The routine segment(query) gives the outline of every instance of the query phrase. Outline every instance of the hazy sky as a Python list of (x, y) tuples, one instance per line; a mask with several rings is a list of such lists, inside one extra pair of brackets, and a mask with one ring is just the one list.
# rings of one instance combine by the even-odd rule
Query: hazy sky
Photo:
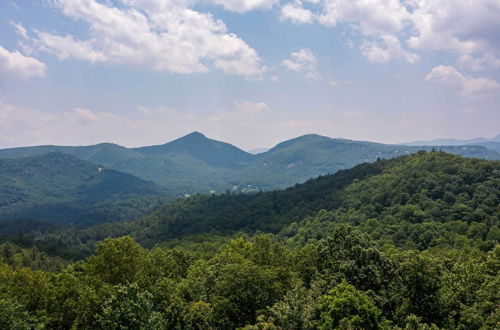
[(161, 144), (195, 130), (246, 149), (271, 146), (280, 141), (307, 133), (391, 143), (438, 138), (457, 138), (490, 137), (500, 133), (500, 0), (127, 0), (2, 0), (0, 4), (0, 147), (46, 144), (77, 145), (112, 142), (128, 146)]

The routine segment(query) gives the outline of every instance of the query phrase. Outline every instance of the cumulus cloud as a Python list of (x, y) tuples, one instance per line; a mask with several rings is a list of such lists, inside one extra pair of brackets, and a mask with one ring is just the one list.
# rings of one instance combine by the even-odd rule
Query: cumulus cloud
[(322, 11), (318, 18), (320, 22), (328, 26), (335, 26), (339, 23), (350, 23), (354, 24), (366, 35), (382, 35), (393, 34), (401, 31), (404, 27), (410, 16), (405, 6), (398, 0), (376, 0), (372, 1), (358, 0), (322, 0)]
[[(33, 48), (53, 54), (61, 59), (73, 58), (94, 63), (130, 64), (165, 72), (182, 73), (207, 72), (210, 64), (227, 73), (249, 76), (261, 75), (265, 69), (257, 52), (236, 35), (228, 32), (224, 22), (215, 19), (209, 14), (196, 11), (190, 8), (194, 1), (121, 0), (121, 6), (112, 6), (111, 2), (102, 3), (95, 0), (52, 0), (53, 5), (67, 16), (75, 20), (82, 21), (88, 25), (90, 38), (82, 40), (73, 35), (63, 35), (34, 29), (30, 38)], [(250, 6), (259, 6), (259, 2), (245, 1), (235, 1), (226, 3), (246, 3)]]
[(416, 35), (409, 39), (409, 44), (413, 47), (419, 49), (426, 49), (445, 50), (460, 53), (485, 52), (499, 49), (500, 43), (500, 2), (488, 0), (478, 0), (474, 1), (462, 0), (444, 0), (440, 1), (426, 0), (413, 0), (412, 20), (416, 28)]
[(289, 70), (299, 72), (304, 72), (307, 79), (314, 80), (318, 79), (322, 76), (317, 71), (316, 67), (317, 63), (317, 59), (310, 49), (304, 48), (296, 52), (292, 52), (289, 59), (282, 60), (282, 65)]
[(413, 0), (408, 2), (411, 6), (411, 20), (414, 34), (407, 41), (408, 45), (417, 50), (431, 50), (448, 52), (456, 55), (460, 66), (476, 71), (491, 67), (499, 67), (500, 47), (500, 1), (493, 0), (443, 0), (439, 1), (429, 0)]
[(237, 110), (240, 111), (252, 113), (258, 113), (263, 112), (270, 111), (270, 107), (265, 103), (261, 102), (256, 103), (244, 100), (237, 100), (233, 102)]
[(438, 83), (455, 90), (462, 96), (471, 96), (500, 90), (500, 84), (494, 80), (482, 77), (478, 78), (474, 78), (465, 76), (454, 68), (455, 67), (441, 65), (433, 68), (430, 73), (426, 76), (425, 81)]
[(258, 9), (268, 10), (280, 1), (278, 0), (209, 0), (212, 2), (219, 5), (222, 5), (226, 10), (238, 13), (242, 13)]
[(386, 63), (393, 59), (399, 59), (404, 60), (412, 64), (416, 62), (419, 58), (419, 56), (413, 53), (407, 51), (402, 48), (399, 41), (396, 37), (388, 35), (384, 35), (378, 41), (366, 41), (361, 45), (361, 49), (362, 53), (369, 61), (373, 62)]
[(478, 57), (467, 54), (460, 56), (458, 61), (459, 65), (464, 68), (474, 71), (480, 71), (484, 69), (489, 67), (494, 68), (500, 68), (500, 58), (496, 57), (491, 54), (486, 54), (482, 56)]
[(398, 0), (374, 0), (370, 1), (362, 0), (305, 0), (312, 6), (306, 7), (304, 2), (297, 0), (292, 2), (284, 3), (281, 9), (281, 19), (289, 19), (296, 23), (311, 23), (315, 20), (324, 25), (332, 27), (345, 23), (354, 26), (356, 30), (361, 31), (364, 35), (375, 36), (395, 34), (403, 30), (410, 20), (410, 14), (405, 5)]
[(26, 79), (34, 77), (44, 77), (46, 74), (46, 65), (35, 58), (22, 55), (19, 51), (16, 50), (11, 52), (0, 46), (0, 75), (15, 79)]
[(284, 21), (289, 20), (294, 24), (298, 24), (311, 23), (313, 20), (314, 16), (311, 10), (305, 9), (301, 1), (294, 1), (296, 2), (284, 4), (281, 8), (280, 20)]
[[(288, 19), (295, 23), (307, 23), (318, 22), (326, 26), (333, 27), (342, 24), (353, 32), (358, 33), (366, 39), (361, 45), (361, 51), (370, 61), (383, 62), (399, 58), (414, 64), (415, 55), (404, 49), (406, 45), (416, 50), (431, 50), (449, 52), (455, 54), (461, 65), (476, 71), (492, 67), (497, 68), (500, 56), (500, 0), (445, 0), (439, 1), (427, 0), (316, 0), (312, 5), (298, 0), (283, 3), (281, 10), (281, 19)], [(400, 55), (394, 56), (389, 54), (394, 52)]]

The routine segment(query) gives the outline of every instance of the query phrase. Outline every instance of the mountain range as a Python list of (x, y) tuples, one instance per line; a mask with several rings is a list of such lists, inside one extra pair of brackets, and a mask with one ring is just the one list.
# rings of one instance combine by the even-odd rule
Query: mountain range
[(419, 146), (447, 146), (470, 145), (474, 145), (483, 146), (487, 148), (495, 151), (500, 153), (500, 134), (490, 139), (484, 138), (477, 138), (465, 140), (455, 139), (438, 139), (427, 141), (416, 141), (405, 143), (402, 145)]
[(319, 176), (350, 168), (358, 164), (416, 153), (420, 150), (430, 151), (436, 149), (466, 157), (500, 160), (500, 154), (485, 146), (468, 145), (435, 147), (425, 146), (392, 145), (343, 139), (334, 139), (314, 134), (306, 135), (280, 143), (267, 151), (257, 154), (248, 153), (230, 144), (210, 139), (197, 131), (165, 144), (135, 148), (130, 148), (108, 143), (80, 147), (60, 146), (41, 146), (14, 148), (0, 150), (0, 220), (26, 218), (60, 223), (85, 225), (116, 220), (126, 220), (147, 213), (165, 201), (194, 194), (243, 193), (283, 189)]

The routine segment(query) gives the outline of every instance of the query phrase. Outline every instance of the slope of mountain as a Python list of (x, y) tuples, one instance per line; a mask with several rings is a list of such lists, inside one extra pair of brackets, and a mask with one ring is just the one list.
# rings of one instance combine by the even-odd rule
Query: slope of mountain
[[(257, 155), (258, 161), (251, 167), (247, 169), (244, 178), (248, 178), (248, 183), (256, 185), (265, 189), (282, 188), (289, 186), (297, 182), (303, 182), (308, 179), (320, 175), (330, 174), (342, 169), (347, 169), (364, 162), (372, 162), (380, 158), (386, 159), (415, 153), (420, 150), (431, 151), (434, 147), (392, 145), (343, 139), (334, 139), (317, 135), (305, 135), (279, 144), (265, 153)], [(480, 146), (444, 146), (435, 149), (467, 157), (491, 159), (500, 159), (500, 154)]]
[(144, 156), (125, 147), (109, 143), (102, 143), (97, 145), (85, 146), (51, 146), (53, 145), (13, 148), (0, 150), (0, 158), (17, 158), (42, 155), (53, 152), (57, 152), (71, 155), (81, 159), (93, 162), (99, 164), (114, 164), (132, 160), (133, 159), (141, 158)]
[[(396, 245), (414, 243), (413, 248), (425, 249), (438, 244), (461, 245), (461, 234), (470, 237), (477, 235), (490, 242), (480, 248), (489, 249), (495, 240), (500, 241), (500, 215), (498, 211), (500, 179), (500, 162), (465, 158), (441, 152), (420, 152), (416, 154), (363, 164), (280, 191), (243, 195), (192, 196), (167, 205), (155, 212), (136, 221), (103, 224), (77, 232), (62, 232), (44, 236), (46, 246), (53, 247), (52, 241), (57, 242), (71, 236), (71, 245), (79, 240), (82, 247), (107, 237), (130, 235), (146, 246), (152, 246), (170, 239), (176, 239), (194, 234), (207, 233), (231, 234), (240, 231), (251, 233), (258, 232), (278, 233), (295, 244), (299, 244), (325, 236), (337, 223), (347, 223), (357, 226), (374, 235), (374, 239)], [(458, 235), (451, 238), (444, 233), (450, 230)], [(88, 246), (82, 251), (92, 251)], [(55, 250), (51, 253), (63, 253)]]
[(145, 180), (152, 181), (162, 186), (168, 196), (182, 196), (186, 193), (200, 192), (206, 193), (214, 189), (221, 191), (227, 190), (228, 184), (225, 178), (227, 172), (232, 171), (225, 168), (215, 168), (204, 162), (191, 156), (187, 153), (173, 152), (164, 155), (158, 154), (143, 154), (132, 149), (113, 144), (104, 143), (95, 145), (74, 147), (66, 146), (42, 146), (15, 148), (0, 150), (0, 158), (16, 158), (41, 155), (51, 152), (58, 152), (71, 155), (96, 164), (100, 164), (108, 168), (131, 174)]
[(134, 235), (139, 239), (144, 241), (156, 235), (159, 241), (188, 234), (215, 231), (228, 232), (240, 230), (251, 231), (277, 232), (286, 225), (299, 220), (320, 210), (338, 210), (344, 216), (352, 210), (357, 210), (365, 216), (351, 214), (351, 221), (361, 221), (376, 218), (391, 221), (390, 216), (396, 217), (398, 221), (417, 223), (429, 221), (445, 222), (459, 220), (469, 222), (476, 221), (484, 223), (489, 227), (500, 224), (500, 214), (496, 208), (500, 200), (500, 162), (464, 158), (440, 152), (421, 153), (360, 165), (348, 170), (342, 170), (332, 175), (321, 177), (282, 191), (240, 196), (219, 196), (192, 198), (166, 206), (143, 222)]
[(48, 153), (42, 155), (16, 159), (0, 159), (0, 219), (29, 218), (57, 223), (71, 223), (77, 225), (85, 225), (114, 220), (131, 219), (152, 210), (162, 200), (163, 190), (153, 183), (140, 179), (129, 174), (105, 168), (67, 154), (57, 153)]
[(211, 166), (235, 169), (238, 169), (253, 161), (252, 155), (230, 144), (210, 139), (198, 132), (194, 132), (168, 143), (161, 145), (144, 147), (132, 149), (142, 154), (157, 156), (167, 156), (186, 155), (201, 161)]
[[(162, 186), (170, 197), (182, 197), (186, 194), (233, 191), (240, 192), (248, 192), (264, 190), (282, 189), (320, 175), (324, 175), (348, 168), (363, 162), (372, 162), (379, 158), (391, 158), (424, 150), (431, 151), (434, 147), (428, 146), (414, 146), (392, 145), (342, 139), (334, 139), (317, 135), (307, 135), (283, 142), (266, 152), (255, 155), (245, 152), (229, 144), (209, 139), (200, 133), (195, 132), (181, 138), (163, 145), (130, 149), (112, 144), (101, 144), (83, 147), (68, 147), (46, 146), (8, 149), (0, 150), (0, 158), (11, 158), (43, 154), (54, 151), (70, 154), (76, 157), (150, 181)], [(467, 157), (494, 159), (500, 159), (500, 154), (484, 147), (485, 146), (444, 146), (437, 149)]]

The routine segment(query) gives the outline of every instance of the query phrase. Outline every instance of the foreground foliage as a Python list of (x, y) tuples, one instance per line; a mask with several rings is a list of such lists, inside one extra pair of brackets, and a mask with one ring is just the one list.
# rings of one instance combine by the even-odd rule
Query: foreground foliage
[(491, 251), (442, 249), (401, 251), (394, 248), (385, 254), (365, 235), (350, 226), (338, 225), (331, 236), (300, 248), (281, 243), (270, 234), (232, 240), (211, 257), (198, 259), (188, 252), (174, 249), (144, 249), (129, 237), (107, 239), (98, 245), (96, 253), (85, 261), (76, 263), (59, 272), (48, 272), (0, 264), (0, 327), (8, 329), (31, 329), (40, 328), (63, 329), (75, 328), (84, 329), (320, 329), (438, 328), (488, 329), (498, 327), (500, 320), (500, 245)]

